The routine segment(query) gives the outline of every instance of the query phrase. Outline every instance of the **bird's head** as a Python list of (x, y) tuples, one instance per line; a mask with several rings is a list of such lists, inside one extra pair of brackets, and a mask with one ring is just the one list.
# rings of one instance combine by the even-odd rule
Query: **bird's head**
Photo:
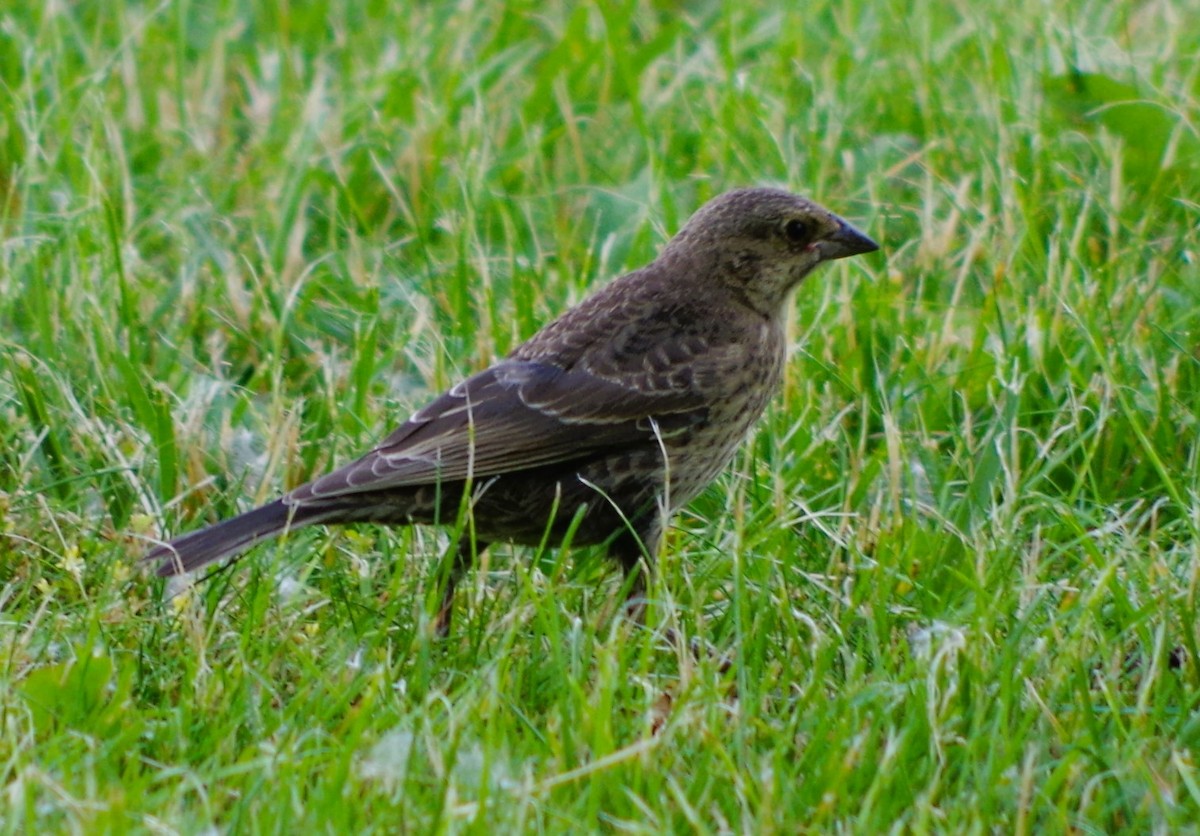
[(713, 271), (709, 275), (763, 314), (774, 316), (781, 311), (790, 291), (821, 262), (877, 251), (879, 245), (842, 218), (810, 200), (782, 190), (763, 188), (730, 191), (709, 201), (696, 212), (664, 250), (664, 257), (684, 256), (697, 268)]

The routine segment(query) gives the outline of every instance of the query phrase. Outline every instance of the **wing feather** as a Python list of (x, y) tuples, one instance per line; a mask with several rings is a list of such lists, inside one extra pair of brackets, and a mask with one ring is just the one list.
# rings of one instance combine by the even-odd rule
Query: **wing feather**
[[(665, 352), (646, 358), (637, 375), (604, 376), (579, 365), (568, 370), (547, 362), (507, 359), (456, 385), (417, 413), (365, 456), (290, 493), (287, 502), (300, 503), (348, 494), (494, 476), (502, 473), (588, 458), (603, 450), (656, 442), (655, 432), (668, 437), (705, 420), (710, 397), (694, 385), (696, 373), (680, 374), (672, 362), (677, 352)], [(687, 355), (694, 357), (697, 346), (688, 346)]]

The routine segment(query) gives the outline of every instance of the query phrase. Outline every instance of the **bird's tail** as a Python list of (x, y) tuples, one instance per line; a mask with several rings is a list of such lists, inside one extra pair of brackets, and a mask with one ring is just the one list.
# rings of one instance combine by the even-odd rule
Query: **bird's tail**
[(157, 572), (160, 576), (170, 576), (194, 570), (211, 562), (242, 553), (258, 542), (280, 535), (285, 531), (316, 522), (320, 515), (306, 513), (306, 509), (279, 500), (201, 530), (189, 533), (152, 549), (143, 559), (150, 561), (159, 561)]

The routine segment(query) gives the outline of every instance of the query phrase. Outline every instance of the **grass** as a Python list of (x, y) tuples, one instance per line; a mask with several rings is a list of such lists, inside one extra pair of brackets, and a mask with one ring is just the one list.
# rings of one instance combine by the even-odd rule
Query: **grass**
[[(4, 832), (419, 831), (731, 831), (1164, 832), (1191, 829), (1200, 816), (1200, 671), (1197, 667), (1200, 179), (1200, 5), (1180, 3), (811, 3), (792, 13), (768, 4), (317, 3), (8, 4), (0, 8), (0, 816)], [(729, 472), (676, 521), (664, 547), (650, 620), (733, 654), (729, 671), (609, 617), (620, 581), (594, 553), (497, 549), (463, 592), (454, 637), (438, 643), (423, 629), (444, 531), (305, 531), (172, 599), (136, 564), (148, 538), (191, 529), (270, 497), (359, 452), (438, 390), (503, 353), (604, 280), (644, 262), (705, 198), (743, 184), (785, 184), (856, 220), (886, 252), (829, 267), (796, 294), (787, 384)]]

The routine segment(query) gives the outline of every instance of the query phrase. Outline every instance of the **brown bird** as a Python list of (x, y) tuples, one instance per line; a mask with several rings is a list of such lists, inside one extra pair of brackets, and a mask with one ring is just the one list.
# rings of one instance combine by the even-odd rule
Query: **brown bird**
[(760, 188), (728, 192), (703, 205), (650, 265), (620, 277), (536, 333), (504, 359), (455, 386), (415, 414), (366, 455), (255, 510), (155, 547), (146, 558), (160, 561), (159, 575), (174, 575), (244, 551), (257, 542), (303, 525), (369, 522), (395, 525), (464, 523), (436, 622), (439, 632), (448, 630), (455, 584), (473, 559), (495, 540), (530, 545), (544, 543), (603, 544), (632, 579), (630, 597), (639, 596), (646, 581), (638, 566), (650, 568), (666, 520), (716, 478), (780, 384), (785, 357), (784, 312), (790, 291), (820, 263), (877, 250), (877, 244), (837, 215), (806, 199), (781, 190)]

